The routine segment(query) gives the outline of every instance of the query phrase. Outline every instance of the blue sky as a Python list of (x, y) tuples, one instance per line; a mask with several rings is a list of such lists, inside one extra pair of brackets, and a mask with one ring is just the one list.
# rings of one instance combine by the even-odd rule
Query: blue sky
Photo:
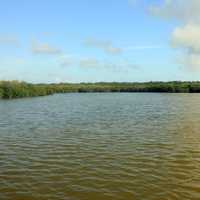
[[(10, 0), (0, 0), (0, 80), (22, 80), (30, 82), (86, 82), (109, 81), (158, 81), (181, 80), (199, 80), (200, 74), (198, 67), (200, 60), (196, 51), (192, 53), (185, 53), (192, 45), (196, 44), (188, 33), (195, 33), (198, 37), (198, 21), (194, 21), (198, 18), (194, 15), (192, 19), (195, 23), (189, 24), (184, 13), (189, 12), (182, 7), (174, 8), (178, 4), (180, 0), (173, 0), (169, 1), (161, 0), (72, 0), (20, 0), (16, 1)], [(176, 12), (184, 14), (178, 18)], [(197, 0), (190, 1), (196, 6)], [(164, 13), (167, 16), (160, 16)], [(174, 9), (174, 13), (170, 12)]]

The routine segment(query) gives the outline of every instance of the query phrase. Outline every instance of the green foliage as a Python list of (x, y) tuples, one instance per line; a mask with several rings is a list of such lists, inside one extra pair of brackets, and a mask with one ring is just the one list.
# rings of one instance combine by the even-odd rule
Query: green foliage
[(0, 99), (3, 98), (3, 90), (4, 89), (0, 88)]
[(157, 82), (135, 83), (115, 83), (117, 82), (109, 83), (100, 82), (98, 83), (86, 83), (72, 84), (68, 83), (52, 84), (32, 84), (23, 82), (13, 81), (0, 81), (0, 98), (9, 99), (15, 98), (30, 97), (43, 96), (58, 93), (81, 92), (79, 93), (92, 92), (144, 92), (177, 93), (200, 93), (200, 82)]

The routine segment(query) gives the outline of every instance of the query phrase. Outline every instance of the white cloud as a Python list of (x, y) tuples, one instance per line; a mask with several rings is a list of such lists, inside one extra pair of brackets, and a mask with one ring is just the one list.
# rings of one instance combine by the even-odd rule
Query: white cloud
[(50, 55), (61, 54), (62, 52), (59, 48), (55, 47), (52, 46), (47, 43), (43, 43), (33, 42), (32, 47), (32, 53), (37, 54), (43, 54)]
[(167, 19), (175, 19), (179, 20), (183, 22), (200, 22), (200, 17), (199, 13), (200, 5), (200, 1), (198, 0), (163, 0), (161, 4), (154, 5), (150, 6), (150, 12), (155, 15), (166, 18)]
[(183, 50), (182, 59), (178, 59), (180, 64), (181, 64), (185, 67), (188, 67), (193, 70), (194, 69), (200, 69), (200, 13), (199, 15), (200, 7), (200, 0), (165, 0), (159, 5), (155, 5), (150, 7), (150, 12), (155, 15), (166, 19), (170, 19), (179, 21), (182, 25), (175, 28), (172, 33), (171, 43), (172, 47), (177, 48), (181, 50)]
[(90, 39), (86, 39), (84, 43), (86, 45), (84, 46), (91, 47), (103, 50), (106, 53), (113, 55), (117, 55), (122, 53), (122, 49), (118, 47), (115, 47), (112, 43), (111, 41), (102, 40), (98, 40), (94, 38), (88, 38)]
[(177, 27), (174, 31), (172, 35), (172, 45), (175, 47), (179, 47), (184, 48), (190, 52), (194, 53), (195, 52), (200, 52), (200, 25), (196, 24), (186, 24), (185, 26), (181, 27)]

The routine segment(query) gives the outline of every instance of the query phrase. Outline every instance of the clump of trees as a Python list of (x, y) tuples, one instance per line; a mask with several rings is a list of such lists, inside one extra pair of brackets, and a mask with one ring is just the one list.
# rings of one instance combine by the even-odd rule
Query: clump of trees
[(0, 81), (0, 98), (7, 99), (27, 97), (45, 96), (57, 93), (64, 93), (75, 92), (79, 93), (92, 92), (144, 92), (177, 93), (200, 93), (200, 82), (177, 82), (179, 81), (171, 82), (161, 82), (129, 83), (125, 83), (127, 82), (121, 83), (113, 82), (107, 83), (103, 82), (95, 83), (80, 83), (74, 84), (70, 83), (48, 84), (33, 84), (24, 82), (14, 81)]
[(18, 98), (27, 97), (43, 96), (51, 94), (53, 94), (53, 92), (50, 88), (45, 86), (46, 85), (36, 85), (23, 82), (13, 81), (4, 81), (0, 82), (0, 97), (6, 99)]

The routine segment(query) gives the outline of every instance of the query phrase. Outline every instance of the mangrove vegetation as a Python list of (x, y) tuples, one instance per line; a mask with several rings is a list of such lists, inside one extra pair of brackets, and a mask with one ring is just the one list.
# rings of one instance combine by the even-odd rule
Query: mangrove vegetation
[(128, 83), (124, 82), (124, 83), (113, 82), (105, 83), (107, 82), (89, 83), (76, 83), (42, 84), (35, 84), (23, 82), (15, 81), (0, 81), (0, 98), (5, 99), (42, 96), (51, 95), (57, 93), (68, 93), (72, 92), (75, 93), (98, 92), (148, 92), (171, 93), (200, 93), (200, 82), (181, 82), (177, 81), (171, 82), (152, 82), (136, 83), (138, 82)]

